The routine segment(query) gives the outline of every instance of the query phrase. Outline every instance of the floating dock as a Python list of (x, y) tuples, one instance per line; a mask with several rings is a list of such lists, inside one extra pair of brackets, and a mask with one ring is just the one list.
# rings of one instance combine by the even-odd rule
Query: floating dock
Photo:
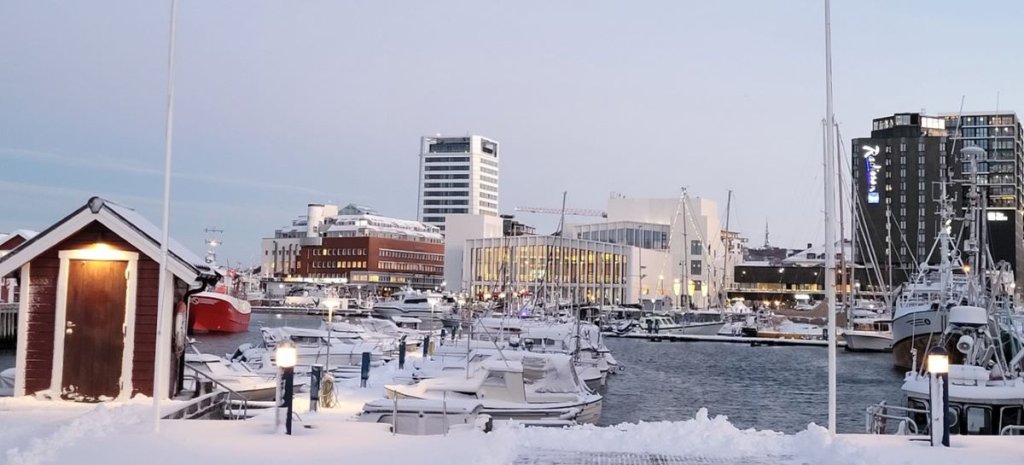
[[(714, 342), (748, 344), (754, 346), (803, 346), (828, 347), (828, 341), (816, 339), (799, 339), (733, 336), (668, 333), (636, 333), (618, 334), (604, 331), (603, 336), (637, 339), (643, 339), (655, 342), (665, 341), (670, 342)], [(841, 340), (837, 342), (837, 347), (845, 347), (846, 342)]]

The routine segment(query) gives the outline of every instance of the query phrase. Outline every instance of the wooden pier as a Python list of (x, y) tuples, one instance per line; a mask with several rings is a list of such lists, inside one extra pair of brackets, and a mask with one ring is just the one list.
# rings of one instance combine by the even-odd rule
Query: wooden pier
[[(654, 342), (713, 342), (747, 344), (753, 346), (795, 346), (828, 347), (828, 341), (817, 339), (798, 339), (755, 337), (707, 335), (665, 333), (629, 333), (621, 335), (609, 332), (603, 333), (603, 335), (611, 337), (642, 339)], [(845, 347), (846, 342), (841, 340), (836, 342), (838, 347)]]

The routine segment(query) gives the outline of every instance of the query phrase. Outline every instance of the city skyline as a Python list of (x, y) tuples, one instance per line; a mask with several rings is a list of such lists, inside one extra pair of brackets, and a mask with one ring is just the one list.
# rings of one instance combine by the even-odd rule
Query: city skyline
[[(503, 143), (501, 213), (512, 213), (515, 206), (559, 207), (562, 191), (569, 191), (569, 207), (602, 208), (610, 191), (633, 197), (677, 197), (682, 186), (725, 207), (726, 191), (734, 190), (732, 228), (759, 244), (767, 218), (774, 244), (794, 247), (821, 240), (821, 140), (823, 48), (820, 4), (748, 4), (741, 10), (730, 4), (624, 6), (608, 3), (577, 5), (358, 5), (182, 2), (179, 14), (174, 186), (171, 234), (194, 250), (203, 251), (204, 227), (225, 229), (222, 257), (231, 262), (256, 263), (261, 239), (302, 212), (301, 206), (311, 202), (362, 203), (394, 217), (415, 219), (418, 143), (421, 136), (483, 134)], [(46, 227), (92, 195), (102, 195), (136, 208), (153, 222), (159, 220), (167, 6), (114, 2), (83, 6), (17, 1), (0, 16), (0, 55), (5, 76), (0, 86), (0, 192), (7, 200), (0, 209), (0, 231)], [(953, 2), (850, 2), (832, 6), (837, 112), (846, 151), (852, 138), (868, 136), (872, 119), (897, 112), (955, 112), (966, 95), (965, 110), (1021, 109), (1012, 47), (996, 50), (930, 32), (958, 30), (965, 24), (986, 24), (986, 41), (1017, 42), (1010, 18), (1023, 6), (1007, 1), (997, 10), (962, 10)], [(1007, 63), (991, 71), (948, 59), (954, 55)], [(543, 216), (516, 215), (548, 233), (557, 220)], [(901, 43), (924, 44), (901, 53)]]

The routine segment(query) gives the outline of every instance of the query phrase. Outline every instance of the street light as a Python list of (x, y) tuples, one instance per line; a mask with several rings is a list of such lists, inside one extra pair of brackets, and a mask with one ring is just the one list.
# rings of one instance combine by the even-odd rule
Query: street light
[(283, 400), (286, 411), (285, 426), (287, 435), (292, 435), (292, 408), (294, 381), (294, 370), (297, 360), (297, 351), (295, 345), (289, 340), (277, 345), (275, 355), (276, 364), (281, 371), (281, 375), (284, 381), (284, 387)]
[(930, 427), (931, 445), (936, 446), (941, 445), (949, 448), (949, 423), (945, 417), (949, 409), (948, 388), (949, 356), (945, 349), (939, 346), (934, 346), (927, 355), (927, 369), (930, 374), (929, 385), (931, 412), (931, 423)]

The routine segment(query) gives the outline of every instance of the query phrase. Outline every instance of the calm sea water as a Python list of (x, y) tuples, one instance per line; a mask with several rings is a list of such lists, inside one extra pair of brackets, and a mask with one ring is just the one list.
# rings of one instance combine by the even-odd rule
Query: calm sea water
[[(747, 345), (703, 342), (650, 342), (642, 340), (607, 338), (606, 343), (625, 370), (611, 377), (605, 395), (601, 424), (608, 425), (624, 422), (678, 420), (691, 419), (699, 408), (707, 407), (711, 415), (726, 415), (736, 427), (794, 432), (804, 429), (810, 423), (827, 424), (827, 349), (815, 347), (751, 347)], [(880, 401), (899, 402), (902, 374), (891, 367), (891, 355), (850, 353), (840, 350), (838, 358), (838, 428), (840, 432), (863, 433), (865, 407)], [(198, 347), (206, 353), (223, 354), (232, 352), (242, 343), (259, 343), (259, 326), (279, 326), (318, 327), (319, 321), (316, 316), (254, 314), (250, 332), (241, 334), (200, 335), (196, 337)], [(14, 365), (14, 351), (2, 351), (0, 355), (0, 369)]]

